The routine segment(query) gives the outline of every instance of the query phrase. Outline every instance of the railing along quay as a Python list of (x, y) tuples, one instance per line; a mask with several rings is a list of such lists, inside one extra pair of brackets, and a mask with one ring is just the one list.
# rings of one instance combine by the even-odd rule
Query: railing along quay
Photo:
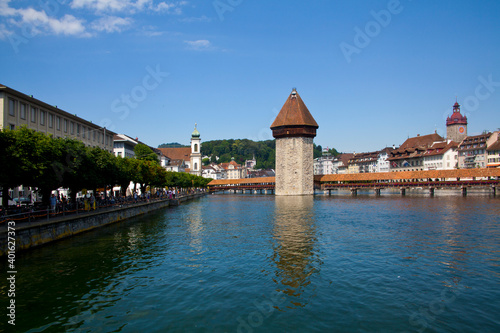
[[(0, 226), (9, 221), (14, 221), (17, 223), (27, 223), (39, 221), (48, 221), (55, 218), (73, 215), (87, 214), (97, 212), (104, 212), (111, 209), (130, 207), (136, 205), (169, 199), (169, 197), (167, 195), (150, 198), (139, 198), (135, 199), (131, 197), (124, 199), (96, 201), (96, 207), (94, 208), (90, 206), (90, 202), (86, 204), (84, 201), (77, 201), (76, 203), (58, 204), (55, 209), (50, 209), (50, 206), (43, 209), (32, 206), (22, 206), (9, 210), (15, 212), (10, 214), (3, 209), (0, 213)], [(189, 194), (178, 195), (173, 199), (179, 199)]]

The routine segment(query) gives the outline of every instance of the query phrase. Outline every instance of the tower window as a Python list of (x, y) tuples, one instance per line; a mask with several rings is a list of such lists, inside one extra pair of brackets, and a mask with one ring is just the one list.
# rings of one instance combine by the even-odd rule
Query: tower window
[(194, 152), (198, 152), (198, 144), (195, 144), (194, 147)]

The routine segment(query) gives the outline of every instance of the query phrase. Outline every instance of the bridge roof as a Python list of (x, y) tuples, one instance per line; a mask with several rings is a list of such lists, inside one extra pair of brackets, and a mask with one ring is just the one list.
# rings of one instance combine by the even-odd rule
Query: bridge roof
[(278, 127), (291, 126), (308, 126), (312, 127), (317, 128), (319, 127), (315, 120), (302, 100), (300, 96), (294, 88), (274, 121), (271, 126), (271, 129)]
[(420, 179), (433, 178), (454, 178), (491, 177), (500, 177), (500, 168), (476, 168), (474, 169), (464, 169), (442, 170), (414, 171), (389, 172), (379, 173), (368, 173), (346, 174), (335, 174), (314, 176), (314, 180), (317, 182), (344, 181), (363, 181), (386, 180)]
[(207, 185), (210, 186), (229, 185), (258, 184), (271, 183), (275, 183), (275, 177), (262, 177), (258, 178), (254, 178), (232, 179), (225, 179), (213, 180)]
[[(486, 177), (500, 177), (500, 168), (476, 168), (474, 169), (433, 170), (423, 171), (407, 171), (395, 172), (373, 173), (340, 174), (320, 175), (314, 175), (314, 182), (319, 183), (341, 181), (348, 181), (352, 182), (363, 181), (390, 180), (407, 180), (416, 179), (439, 178), (461, 178)], [(212, 180), (207, 186), (240, 185), (254, 185), (275, 183), (275, 177), (264, 177), (260, 178)]]

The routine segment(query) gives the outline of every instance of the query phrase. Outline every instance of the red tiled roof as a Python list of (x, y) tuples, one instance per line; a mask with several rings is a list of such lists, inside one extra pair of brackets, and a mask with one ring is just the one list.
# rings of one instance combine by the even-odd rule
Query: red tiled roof
[(450, 143), (442, 142), (440, 142), (433, 145), (426, 151), (425, 156), (431, 156), (442, 155), (450, 149), (454, 148), (458, 148), (458, 143), (453, 141), (448, 142)]
[(181, 148), (158, 148), (163, 154), (172, 160), (180, 160), (189, 161), (190, 159), (191, 151), (191, 147), (183, 147)]
[(400, 147), (400, 149), (411, 148), (421, 147), (423, 146), (427, 147), (431, 146), (434, 142), (440, 141), (444, 141), (444, 138), (437, 134), (438, 133), (434, 133), (432, 134), (421, 136), (417, 136), (412, 138), (408, 138)]
[(348, 163), (350, 159), (355, 155), (351, 153), (347, 153), (345, 154), (341, 154), (337, 157), (340, 159), (344, 166), (348, 166)]
[(293, 90), (283, 106), (281, 110), (272, 124), (271, 129), (278, 127), (287, 126), (308, 126), (318, 128), (318, 125), (302, 100), (299, 94), (294, 90)]
[(497, 140), (496, 142), (490, 145), (487, 149), (487, 151), (491, 151), (500, 150), (500, 140)]

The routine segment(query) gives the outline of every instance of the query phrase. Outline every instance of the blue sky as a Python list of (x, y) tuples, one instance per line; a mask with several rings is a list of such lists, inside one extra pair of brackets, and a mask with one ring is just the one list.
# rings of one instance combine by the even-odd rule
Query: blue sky
[(383, 1), (325, 0), (303, 1), (210, 0), (206, 1), (131, 0), (58, 0), (16, 1), (0, 0), (0, 83), (25, 93), (115, 131), (135, 137), (153, 146), (168, 142), (188, 143), (196, 122), (203, 141), (219, 139), (244, 138), (263, 140), (272, 138), (269, 127), (294, 86), (320, 126), (315, 142), (345, 152), (373, 151), (404, 142), (407, 137), (437, 132), (445, 136), (445, 122), (457, 97), (469, 121), (469, 135), (479, 134), (484, 130), (495, 131), (500, 125), (500, 2), (495, 0), (467, 1), (387, 0)]

